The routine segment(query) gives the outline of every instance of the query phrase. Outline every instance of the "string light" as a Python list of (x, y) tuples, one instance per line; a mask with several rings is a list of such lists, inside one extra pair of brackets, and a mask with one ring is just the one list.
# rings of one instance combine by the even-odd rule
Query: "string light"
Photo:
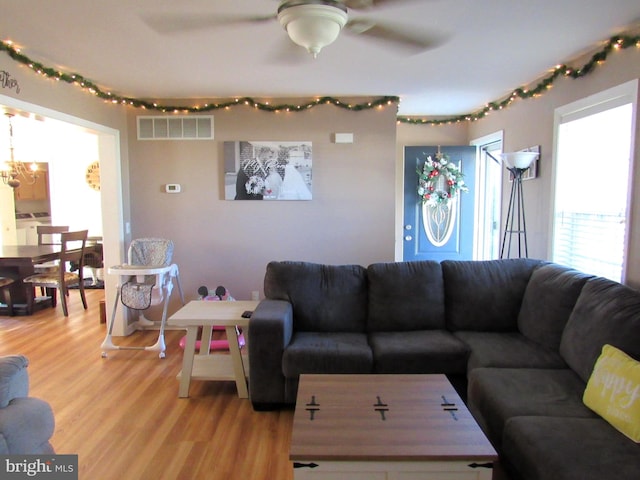
[(635, 46), (640, 48), (640, 36), (617, 35), (611, 38), (605, 43), (601, 50), (597, 51), (584, 65), (578, 68), (573, 68), (566, 65), (556, 65), (549, 75), (541, 80), (535, 87), (528, 89), (522, 87), (514, 90), (511, 95), (500, 101), (495, 101), (485, 105), (482, 109), (475, 112), (445, 118), (433, 119), (428, 119), (405, 116), (398, 116), (398, 123), (421, 125), (444, 125), (456, 123), (462, 121), (474, 121), (484, 118), (490, 111), (502, 109), (508, 106), (517, 99), (523, 99), (536, 98), (550, 90), (558, 77), (565, 77), (578, 79), (592, 72), (596, 66), (602, 65), (612, 50), (617, 51)]
[[(231, 106), (250, 105), (256, 109), (275, 113), (306, 110), (322, 104), (331, 105), (353, 111), (368, 110), (399, 103), (400, 99), (396, 96), (385, 96), (372, 101), (356, 104), (346, 104), (334, 97), (325, 96), (297, 105), (285, 104), (275, 105), (259, 102), (250, 97), (236, 98), (227, 102), (190, 107), (162, 105), (138, 99), (120, 96), (108, 91), (104, 93), (99, 86), (77, 73), (67, 73), (53, 69), (31, 59), (22, 53), (12, 40), (0, 41), (0, 51), (4, 51), (14, 60), (25, 65), (43, 76), (78, 86), (92, 95), (115, 104), (128, 105), (135, 108), (165, 112), (182, 112), (186, 113), (205, 112), (222, 109), (229, 110)], [(441, 125), (480, 120), (492, 111), (504, 109), (517, 99), (527, 99), (537, 97), (549, 90), (558, 77), (580, 78), (592, 72), (595, 67), (604, 63), (609, 53), (613, 50), (617, 51), (634, 46), (640, 48), (640, 36), (618, 35), (609, 39), (602, 48), (591, 57), (589, 61), (579, 68), (572, 68), (565, 65), (556, 65), (549, 75), (541, 80), (536, 86), (530, 89), (517, 88), (507, 97), (501, 100), (488, 103), (479, 111), (443, 118), (434, 119), (397, 116), (397, 123), (420, 125)]]
[(186, 113), (205, 112), (222, 109), (227, 110), (232, 106), (241, 105), (252, 106), (259, 110), (271, 112), (289, 111), (299, 111), (322, 104), (327, 104), (354, 111), (370, 109), (386, 104), (399, 103), (399, 98), (395, 96), (384, 96), (370, 102), (351, 105), (347, 105), (336, 98), (327, 96), (298, 105), (286, 104), (275, 105), (259, 102), (250, 97), (236, 98), (227, 102), (210, 105), (186, 107), (182, 106), (162, 105), (128, 97), (122, 97), (111, 92), (105, 92), (96, 84), (77, 73), (67, 73), (53, 69), (31, 59), (21, 53), (19, 49), (14, 46), (12, 41), (1, 41), (0, 46), (0, 51), (5, 51), (12, 59), (27, 66), (38, 73), (49, 78), (54, 78), (58, 81), (62, 80), (67, 83), (76, 85), (95, 96), (111, 103), (127, 105), (137, 108), (167, 112), (182, 112)]

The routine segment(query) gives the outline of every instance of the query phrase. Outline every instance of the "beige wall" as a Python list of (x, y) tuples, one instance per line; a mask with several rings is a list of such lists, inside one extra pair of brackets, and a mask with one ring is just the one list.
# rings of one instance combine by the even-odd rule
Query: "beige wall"
[[(640, 78), (640, 54), (637, 48), (631, 48), (611, 54), (605, 63), (588, 76), (575, 80), (568, 78), (558, 79), (551, 90), (541, 97), (517, 102), (505, 110), (493, 113), (484, 120), (470, 124), (470, 138), (476, 138), (498, 130), (504, 130), (504, 151), (512, 151), (535, 145), (541, 145), (541, 159), (539, 163), (539, 177), (524, 184), (525, 203), (527, 210), (527, 226), (530, 242), (530, 256), (540, 258), (551, 258), (550, 245), (552, 202), (552, 177), (554, 112), (557, 108), (629, 81)], [(628, 251), (628, 267), (626, 283), (640, 288), (640, 211), (637, 207), (640, 201), (640, 189), (632, 188), (632, 218), (629, 226), (631, 235)], [(632, 152), (635, 174), (634, 187), (640, 183), (640, 142), (636, 141), (635, 148)], [(640, 124), (636, 119), (636, 139), (640, 137), (637, 130)], [(503, 187), (503, 192), (508, 193), (508, 187), (506, 182)], [(506, 200), (503, 204), (503, 213), (506, 208)], [(602, 152), (604, 161), (607, 153)]]
[[(236, 298), (249, 298), (251, 291), (261, 289), (266, 262), (287, 259), (332, 263), (367, 263), (400, 259), (401, 228), (402, 154), (404, 145), (439, 145), (468, 144), (470, 140), (504, 129), (505, 150), (514, 150), (533, 145), (542, 145), (539, 178), (525, 184), (531, 256), (548, 258), (551, 205), (550, 198), (554, 108), (633, 79), (640, 78), (640, 65), (636, 48), (614, 53), (596, 72), (580, 80), (560, 79), (550, 92), (539, 98), (519, 102), (478, 122), (437, 127), (396, 124), (396, 106), (353, 113), (330, 106), (321, 106), (305, 112), (272, 114), (245, 107), (215, 112), (215, 141), (140, 142), (135, 139), (135, 117), (149, 112), (104, 103), (77, 88), (40, 77), (1, 54), (0, 69), (8, 71), (20, 81), (21, 93), (2, 88), (0, 94), (113, 128), (120, 134), (117, 146), (122, 157), (123, 185), (102, 185), (108, 192), (121, 191), (124, 221), (131, 220), (132, 237), (164, 235), (176, 241), (175, 261), (179, 264), (187, 298), (194, 298), (198, 286), (224, 284)], [(244, 202), (223, 200), (222, 142), (228, 140), (313, 141), (313, 200), (309, 202)], [(628, 283), (640, 287), (640, 208), (634, 208), (629, 262)], [(354, 144), (332, 144), (333, 133), (354, 133)], [(166, 183), (181, 183), (184, 192), (173, 196), (162, 192)], [(122, 243), (129, 242), (123, 225), (115, 225)], [(638, 204), (640, 193), (634, 192), (633, 205)], [(634, 159), (636, 165), (640, 163), (637, 144)], [(635, 185), (640, 181), (640, 169), (636, 169)], [(505, 196), (509, 192), (505, 178)]]
[[(542, 146), (537, 179), (525, 182), (524, 189), (530, 258), (550, 259), (550, 239), (552, 204), (551, 192), (552, 180), (554, 112), (557, 108), (631, 80), (640, 78), (640, 54), (637, 48), (629, 48), (610, 55), (605, 63), (590, 74), (580, 79), (560, 78), (551, 89), (539, 98), (515, 101), (510, 107), (498, 112), (493, 112), (482, 120), (468, 123), (463, 126), (416, 126), (400, 124), (397, 130), (397, 156), (400, 164), (403, 145), (432, 144), (437, 141), (443, 144), (467, 144), (473, 139), (500, 131), (504, 131), (504, 151), (512, 151), (536, 145)], [(626, 283), (640, 288), (640, 190), (635, 188), (632, 194), (632, 213), (628, 254), (628, 269)], [(636, 141), (634, 156), (635, 173), (633, 185), (640, 185), (640, 142)], [(510, 185), (505, 171), (503, 178), (503, 216), (506, 212)], [(636, 139), (640, 138), (640, 122), (636, 120)], [(580, 66), (587, 61), (583, 60), (575, 63)]]
[[(397, 110), (395, 105), (373, 110), (354, 112), (323, 105), (304, 112), (273, 114), (243, 106), (224, 111), (215, 111), (215, 139), (211, 141), (135, 141), (136, 115), (150, 112), (129, 111), (130, 162), (132, 209), (132, 233), (134, 237), (165, 236), (176, 241), (174, 260), (179, 264), (183, 283), (188, 296), (193, 297), (201, 284), (213, 288), (222, 283), (238, 299), (249, 299), (252, 291), (262, 292), (265, 265), (272, 260), (300, 260), (332, 264), (353, 263), (366, 265), (378, 261), (394, 261), (393, 223), (394, 219), (395, 129)], [(313, 148), (313, 201), (225, 201), (223, 187), (223, 142), (235, 140), (311, 141)], [(354, 133), (353, 144), (337, 144), (332, 141), (334, 133)], [(180, 194), (162, 193), (166, 183), (179, 183), (183, 187)]]

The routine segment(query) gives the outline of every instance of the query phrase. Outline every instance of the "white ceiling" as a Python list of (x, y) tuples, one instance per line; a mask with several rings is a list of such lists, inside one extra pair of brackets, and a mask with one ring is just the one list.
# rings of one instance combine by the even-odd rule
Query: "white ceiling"
[[(302, 47), (293, 46), (277, 20), (249, 24), (209, 23), (218, 15), (227, 20), (236, 16), (276, 14), (278, 0), (63, 0), (0, 0), (0, 39), (13, 41), (27, 57), (64, 72), (78, 72), (103, 88), (123, 96), (153, 100), (161, 98), (226, 98), (240, 96), (312, 99), (318, 96), (400, 96), (400, 115), (457, 115), (472, 112), (543, 76), (555, 64), (568, 62), (578, 55), (598, 48), (601, 42), (636, 25), (640, 17), (639, 0), (388, 0), (374, 10), (349, 12), (350, 18), (365, 17), (402, 26), (410, 32), (433, 35), (446, 40), (438, 47), (417, 54), (401, 51), (373, 40), (344, 32), (314, 60)], [(150, 26), (150, 19), (156, 16), (185, 15), (201, 20), (206, 27), (164, 34)]]

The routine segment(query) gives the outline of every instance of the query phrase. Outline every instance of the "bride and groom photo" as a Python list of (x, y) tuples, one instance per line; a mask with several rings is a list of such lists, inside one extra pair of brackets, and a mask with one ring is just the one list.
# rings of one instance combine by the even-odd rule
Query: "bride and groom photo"
[(225, 200), (312, 200), (312, 142), (237, 141), (233, 142), (224, 142), (225, 180)]

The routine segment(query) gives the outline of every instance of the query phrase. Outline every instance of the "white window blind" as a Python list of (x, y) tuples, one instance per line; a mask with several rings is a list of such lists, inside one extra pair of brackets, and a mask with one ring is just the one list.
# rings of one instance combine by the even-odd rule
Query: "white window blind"
[(612, 88), (608, 98), (601, 96), (591, 98), (592, 104), (579, 103), (556, 118), (556, 156), (552, 257), (555, 262), (569, 266), (585, 272), (621, 281), (623, 276), (627, 233), (628, 199), (631, 175), (630, 160), (634, 103), (632, 97), (619, 94), (618, 90)]

